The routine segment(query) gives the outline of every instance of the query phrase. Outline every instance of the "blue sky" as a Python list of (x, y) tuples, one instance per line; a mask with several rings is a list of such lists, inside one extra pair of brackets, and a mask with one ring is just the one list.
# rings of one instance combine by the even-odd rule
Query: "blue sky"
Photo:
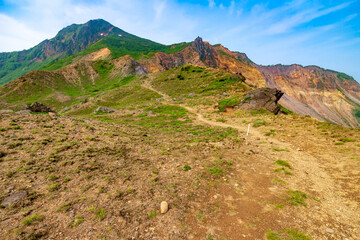
[(304, 65), (316, 65), (326, 68), (344, 72), (360, 80), (360, 0), (353, 0), (345, 1), (331, 0), (325, 1), (321, 0), (309, 1), (300, 0), (284, 1), (262, 1), (244, 0), (240, 1), (202, 0), (198, 1), (186, 0), (53, 0), (0, 0), (0, 52), (20, 50), (30, 48), (45, 39), (54, 37), (60, 29), (73, 23), (83, 23), (91, 19), (102, 18), (116, 26), (130, 33), (166, 44), (194, 40), (198, 35), (213, 44), (220, 43), (234, 51), (244, 52), (256, 63), (266, 65), (281, 63), (286, 64), (298, 63)]

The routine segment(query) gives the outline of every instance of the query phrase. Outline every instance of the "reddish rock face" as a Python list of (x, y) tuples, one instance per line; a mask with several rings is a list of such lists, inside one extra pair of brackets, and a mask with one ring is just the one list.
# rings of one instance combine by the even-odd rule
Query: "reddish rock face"
[(279, 103), (292, 111), (302, 115), (309, 115), (320, 120), (330, 121), (345, 126), (356, 127), (360, 127), (359, 119), (356, 118), (354, 113), (360, 104), (360, 85), (353, 79), (345, 74), (327, 70), (314, 66), (303, 67), (299, 65), (292, 65), (286, 66), (282, 65), (266, 66), (262, 66), (256, 65), (256, 67), (264, 76), (269, 87), (274, 87), (281, 90), (286, 93)]

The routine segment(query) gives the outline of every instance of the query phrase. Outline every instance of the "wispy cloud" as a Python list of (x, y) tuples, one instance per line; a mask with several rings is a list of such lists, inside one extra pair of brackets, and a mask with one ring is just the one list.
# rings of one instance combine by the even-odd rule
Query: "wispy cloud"
[(166, 6), (166, 2), (164, 1), (156, 1), (154, 5), (155, 15), (155, 20), (160, 20), (160, 19), (162, 16), (164, 10)]
[[(302, 64), (314, 64), (332, 68), (333, 64), (341, 58), (341, 64), (335, 65), (336, 69), (351, 73), (348, 69), (355, 64), (354, 69), (358, 69), (359, 63), (358, 56), (360, 51), (359, 34), (360, 25), (358, 11), (360, 4), (360, 0), (334, 0), (330, 1), (322, 0), (313, 1), (299, 0), (277, 1), (261, 0), (257, 1), (221, 0), (207, 0), (200, 1), (178, 0), (53, 0), (4, 0), (5, 4), (11, 3), (12, 11), (7, 12), (5, 7), (0, 16), (0, 51), (19, 50), (33, 46), (46, 38), (54, 37), (60, 29), (73, 23), (84, 23), (91, 19), (102, 18), (130, 33), (166, 44), (185, 41), (191, 41), (199, 35), (212, 43), (221, 43), (231, 49), (245, 52), (255, 61), (262, 64), (298, 62)], [(310, 55), (317, 53), (316, 57)]]
[(216, 4), (214, 0), (208, 0), (209, 3), (209, 7), (212, 8), (216, 6)]

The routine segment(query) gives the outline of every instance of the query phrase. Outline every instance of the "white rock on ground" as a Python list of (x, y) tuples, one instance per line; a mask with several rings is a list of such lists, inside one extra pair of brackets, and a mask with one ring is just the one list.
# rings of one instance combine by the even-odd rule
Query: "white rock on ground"
[(162, 201), (164, 202), (161, 202), (160, 208), (160, 212), (163, 214), (165, 214), (168, 210), (168, 203), (166, 201)]

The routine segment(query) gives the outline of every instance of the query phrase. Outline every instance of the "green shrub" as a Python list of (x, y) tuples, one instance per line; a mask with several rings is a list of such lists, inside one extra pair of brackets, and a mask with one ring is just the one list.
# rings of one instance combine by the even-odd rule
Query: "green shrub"
[(253, 124), (254, 129), (255, 128), (266, 125), (268, 123), (264, 120), (260, 119), (256, 119)]
[(184, 167), (184, 171), (188, 171), (192, 169), (191, 168), (189, 165), (185, 165)]
[(59, 183), (55, 183), (51, 185), (48, 187), (49, 192), (50, 191), (55, 191), (59, 189), (60, 187)]
[(30, 225), (34, 222), (38, 221), (42, 221), (44, 219), (44, 215), (38, 215), (36, 214), (32, 216), (28, 218), (27, 218), (23, 221), (24, 225)]
[(355, 139), (347, 138), (341, 138), (340, 141), (345, 143), (346, 142), (355, 142)]
[(266, 238), (269, 240), (311, 240), (311, 238), (302, 233), (297, 232), (299, 231), (287, 229), (279, 232), (274, 232), (270, 230), (267, 231), (267, 233)]

